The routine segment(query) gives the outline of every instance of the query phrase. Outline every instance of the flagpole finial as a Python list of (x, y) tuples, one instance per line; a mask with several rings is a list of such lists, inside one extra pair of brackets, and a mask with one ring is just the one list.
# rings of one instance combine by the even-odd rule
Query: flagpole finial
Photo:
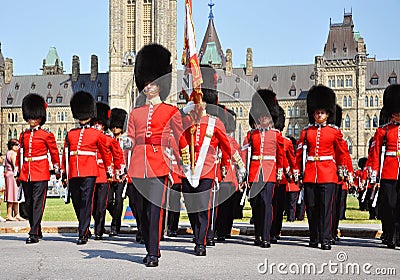
[(215, 4), (213, 2), (212, 4), (212, 0), (210, 0), (210, 3), (208, 5), (210, 8), (209, 19), (213, 19), (214, 18), (213, 14), (212, 9)]

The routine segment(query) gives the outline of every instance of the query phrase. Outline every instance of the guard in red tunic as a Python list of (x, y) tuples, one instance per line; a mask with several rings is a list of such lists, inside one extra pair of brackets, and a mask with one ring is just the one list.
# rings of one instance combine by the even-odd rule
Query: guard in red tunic
[[(300, 207), (298, 204), (298, 198), (300, 190), (299, 184), (294, 181), (293, 175), (293, 171), (295, 167), (295, 156), (294, 152), (297, 148), (297, 141), (293, 136), (289, 136), (291, 143), (291, 147), (289, 146), (286, 153), (286, 159), (290, 157), (294, 159), (294, 165), (290, 165), (288, 160), (285, 160), (284, 166), (284, 170), (286, 170), (285, 176), (288, 182), (286, 185), (286, 201), (287, 201), (286, 205), (287, 221), (290, 222), (294, 222), (296, 219), (296, 213)], [(291, 167), (289, 175), (287, 175), (287, 166)]]
[(107, 149), (107, 139), (104, 133), (90, 126), (91, 120), (96, 117), (96, 102), (91, 94), (83, 91), (78, 91), (71, 97), (70, 104), (73, 118), (78, 120), (79, 127), (72, 129), (67, 133), (64, 145), (63, 162), (63, 170), (67, 176), (65, 179), (69, 185), (73, 206), (79, 223), (78, 228), (79, 239), (76, 244), (82, 245), (87, 243), (90, 233), (89, 229), (93, 206), (94, 193), (96, 178), (99, 174), (99, 170), (97, 167), (97, 153), (100, 153), (108, 178), (113, 178), (112, 157), (109, 147)]
[(146, 102), (142, 105), (133, 109), (130, 114), (128, 124), (128, 137), (133, 141), (133, 148), (128, 173), (132, 180), (134, 185), (142, 196), (143, 205), (142, 224), (142, 232), (146, 248), (147, 254), (143, 260), (147, 267), (154, 267), (158, 265), (160, 255), (160, 240), (162, 236), (162, 228), (163, 212), (165, 208), (165, 198), (168, 176), (170, 170), (169, 159), (165, 152), (172, 129), (175, 138), (179, 140), (179, 146), (186, 165), (188, 166), (189, 148), (183, 134), (181, 116), (177, 107), (163, 103), (170, 91), (172, 66), (170, 62), (170, 52), (161, 45), (151, 44), (144, 47), (137, 53), (134, 72), (136, 85), (141, 95), (146, 97)]
[(372, 145), (371, 160), (372, 171), (371, 180), (371, 184), (377, 183), (375, 187), (379, 188), (380, 214), (384, 228), (386, 243), (389, 248), (394, 248), (400, 245), (400, 241), (399, 237), (400, 231), (400, 84), (388, 86), (384, 92), (383, 101), (383, 105), (387, 113), (391, 120), (386, 124), (377, 128)]
[(342, 143), (343, 139), (340, 129), (334, 125), (335, 121), (336, 97), (332, 89), (321, 85), (311, 87), (308, 93), (307, 100), (307, 109), (310, 125), (302, 130), (296, 154), (296, 168), (294, 171), (295, 180), (298, 181), (301, 169), (303, 173), (302, 180), (304, 184), (304, 196), (310, 233), (310, 247), (318, 247), (320, 241), (322, 250), (331, 250), (331, 230), (332, 202), (334, 198), (334, 194), (338, 180), (338, 165), (342, 173), (343, 160), (346, 156), (346, 152)]
[[(249, 196), (254, 221), (255, 237), (254, 244), (268, 249), (271, 245), (270, 240), (271, 237), (270, 232), (273, 219), (273, 210), (272, 200), (276, 183), (282, 180), (283, 173), (284, 149), (283, 138), (279, 130), (273, 128), (278, 118), (279, 110), (276, 95), (272, 90), (260, 89), (253, 95), (250, 113), (255, 122), (256, 128), (248, 132), (242, 147), (242, 158), (247, 161), (249, 155), (249, 162), (248, 181), (250, 185)], [(247, 148), (251, 148), (251, 153), (248, 154)]]
[(45, 124), (46, 120), (46, 112), (47, 104), (42, 96), (35, 94), (29, 94), (24, 97), (22, 103), (23, 119), (28, 122), (30, 128), (21, 133), (19, 140), (21, 146), (17, 154), (15, 171), (17, 179), (21, 181), (27, 207), (30, 227), (29, 236), (26, 240), (27, 244), (39, 242), (42, 237), (41, 222), (45, 205), (48, 186), (48, 181), (50, 180), (49, 159), (51, 159), (55, 174), (59, 178), (60, 175), (59, 164), (60, 166), (58, 149), (56, 144), (54, 135), (50, 131), (42, 129), (41, 126)]
[[(107, 173), (104, 167), (104, 163), (100, 153), (97, 153), (97, 166), (99, 170), (99, 175), (96, 179), (96, 185), (94, 195), (93, 215), (94, 221), (94, 240), (102, 240), (105, 229), (104, 230), (106, 210), (110, 201), (109, 198), (110, 180), (107, 176)], [(109, 127), (110, 119), (110, 107), (106, 104), (99, 102), (96, 103), (97, 115), (92, 121), (93, 123), (93, 127), (104, 133), (107, 140), (106, 145), (112, 155), (113, 168), (114, 174), (120, 178), (125, 174), (120, 174), (121, 166), (124, 166), (124, 160), (122, 150), (115, 138), (106, 133)], [(118, 181), (115, 177), (114, 180)]]

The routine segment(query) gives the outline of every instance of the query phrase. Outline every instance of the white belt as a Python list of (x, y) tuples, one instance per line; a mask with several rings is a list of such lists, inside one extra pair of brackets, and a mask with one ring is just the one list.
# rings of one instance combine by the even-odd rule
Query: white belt
[(398, 151), (389, 151), (385, 153), (385, 155), (390, 156), (400, 156), (400, 150)]
[(75, 151), (70, 151), (70, 156), (77, 155), (95, 156), (96, 156), (96, 152), (89, 151), (85, 151), (77, 150)]
[(274, 162), (276, 158), (274, 157), (276, 156), (268, 156), (264, 155), (263, 157), (262, 155), (256, 156), (254, 155), (250, 158), (253, 160), (274, 160)]
[(333, 160), (333, 156), (308, 156), (307, 159), (309, 161), (320, 161)]
[(31, 162), (36, 161), (43, 160), (48, 158), (47, 153), (46, 155), (33, 157), (26, 157), (23, 159), (27, 162)]

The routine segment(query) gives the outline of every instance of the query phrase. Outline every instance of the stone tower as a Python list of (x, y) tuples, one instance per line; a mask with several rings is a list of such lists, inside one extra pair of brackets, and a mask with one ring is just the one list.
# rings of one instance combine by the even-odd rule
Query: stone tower
[(172, 83), (171, 93), (169, 97), (169, 102), (175, 103), (177, 98), (176, 89), (176, 62), (177, 58), (176, 41), (176, 36), (177, 0), (109, 0), (110, 29), (109, 36), (109, 102), (111, 108), (117, 107), (123, 108), (129, 112), (134, 105), (136, 90), (132, 79), (136, 53), (145, 45), (151, 43), (157, 43), (162, 45), (168, 49), (171, 53), (171, 62), (173, 66)]

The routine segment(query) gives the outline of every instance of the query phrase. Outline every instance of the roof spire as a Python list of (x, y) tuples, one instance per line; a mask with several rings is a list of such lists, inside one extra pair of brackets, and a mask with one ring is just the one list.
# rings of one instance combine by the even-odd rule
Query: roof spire
[(214, 18), (212, 10), (212, 7), (216, 4), (212, 3), (212, 0), (209, 1), (211, 2), (207, 5), (210, 7), (209, 19), (213, 19)]

